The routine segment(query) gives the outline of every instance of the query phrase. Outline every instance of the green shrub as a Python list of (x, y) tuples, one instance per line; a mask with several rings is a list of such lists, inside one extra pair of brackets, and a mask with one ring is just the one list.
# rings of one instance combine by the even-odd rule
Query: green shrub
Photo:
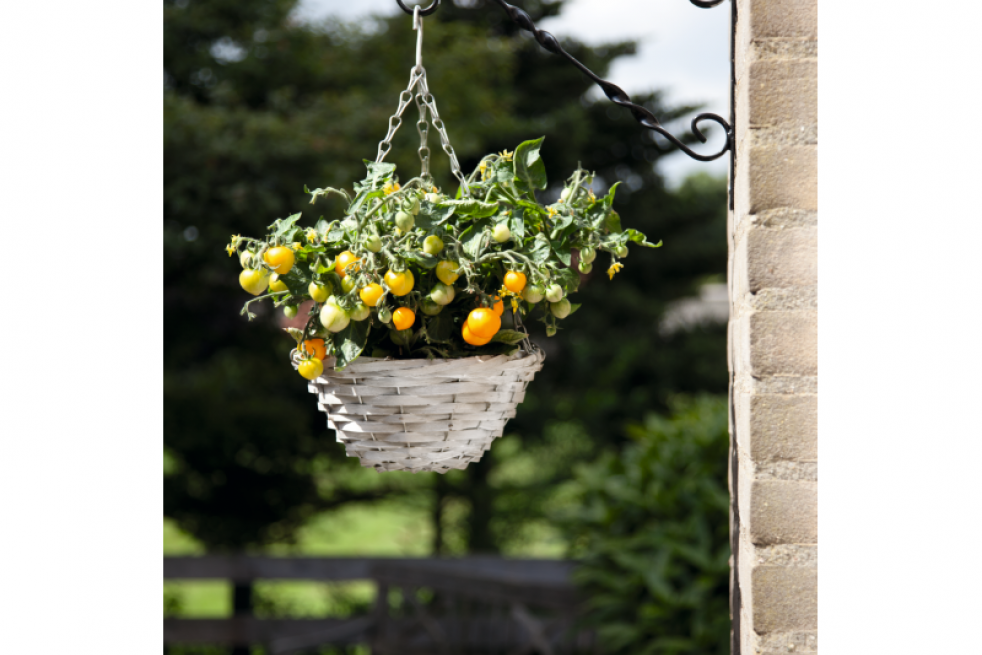
[(639, 655), (728, 654), (730, 621), (728, 607), (729, 568), (727, 462), (727, 399), (708, 396), (693, 399), (675, 399), (668, 418), (657, 416), (629, 430), (633, 440), (619, 454), (609, 453), (598, 462), (578, 467), (574, 483), (575, 507), (559, 519), (571, 542), (571, 555), (581, 561), (574, 579), (588, 598), (586, 620), (595, 627), (605, 653)]

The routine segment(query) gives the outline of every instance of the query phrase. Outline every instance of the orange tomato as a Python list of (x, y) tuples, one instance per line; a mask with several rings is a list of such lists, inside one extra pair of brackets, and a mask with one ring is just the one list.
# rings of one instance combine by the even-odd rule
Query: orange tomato
[(393, 323), (398, 330), (408, 329), (412, 327), (415, 321), (415, 313), (407, 307), (399, 307), (393, 312), (392, 319)]
[[(346, 275), (345, 269), (352, 265), (361, 261), (353, 252), (345, 251), (338, 255), (335, 264), (335, 270), (340, 277), (344, 278)], [(351, 270), (353, 271), (357, 270), (357, 265)]]
[(326, 349), (324, 339), (317, 338), (319, 339), (311, 339), (303, 341), (303, 352), (313, 357), (322, 361), (326, 359)]
[(476, 346), (484, 345), (490, 342), (490, 338), (484, 339), (475, 336), (471, 331), (466, 322), (462, 328), (462, 335), (466, 343)]
[(482, 339), (490, 339), (500, 330), (501, 324), (501, 320), (495, 311), (487, 308), (479, 308), (471, 311), (467, 319), (466, 323), (473, 335)]
[(504, 309), (504, 304), (500, 297), (495, 296), (495, 303), (492, 308), (499, 317), (503, 315)]
[(525, 274), (515, 271), (509, 271), (505, 274), (504, 281), (504, 286), (509, 290), (516, 294), (522, 292), (526, 285), (527, 279)]
[(277, 246), (266, 251), (263, 256), (264, 261), (278, 274), (285, 274), (289, 272), (295, 263), (295, 256), (293, 251), (289, 248), (282, 246)]
[(371, 307), (375, 307), (384, 292), (383, 288), (378, 283), (370, 283), (364, 287), (359, 291), (359, 295), (365, 305)]

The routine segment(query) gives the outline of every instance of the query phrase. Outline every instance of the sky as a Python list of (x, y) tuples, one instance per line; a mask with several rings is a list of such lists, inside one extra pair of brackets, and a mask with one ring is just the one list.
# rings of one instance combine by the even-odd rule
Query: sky
[[(638, 54), (616, 62), (607, 78), (631, 94), (653, 89), (663, 89), (670, 103), (702, 103), (705, 111), (716, 113), (727, 119), (729, 112), (729, 3), (710, 9), (701, 9), (684, 0), (569, 0), (561, 16), (543, 21), (536, 26), (551, 32), (560, 39), (567, 35), (589, 44), (632, 38), (639, 41)], [(401, 11), (394, 0), (301, 0), (297, 16), (307, 20), (316, 20), (332, 15), (347, 20), (357, 20), (372, 13), (389, 14)], [(726, 174), (727, 156), (708, 163), (699, 162), (679, 153), (664, 158), (661, 170), (670, 184), (676, 185), (689, 174), (701, 170), (716, 174)], [(715, 137), (705, 146), (693, 147), (698, 152), (718, 151), (723, 138), (717, 127)], [(685, 125), (667, 125), (674, 133), (683, 132)], [(512, 4), (521, 6), (521, 0), (511, 0)], [(406, 0), (407, 6), (413, 7), (411, 0)], [(407, 51), (407, 58), (415, 56)]]

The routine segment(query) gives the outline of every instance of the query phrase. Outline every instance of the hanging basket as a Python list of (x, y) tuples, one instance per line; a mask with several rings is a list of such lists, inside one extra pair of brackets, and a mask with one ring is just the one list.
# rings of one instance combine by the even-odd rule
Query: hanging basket
[(328, 426), (336, 430), (338, 441), (344, 444), (348, 457), (358, 457), (363, 465), (380, 471), (445, 472), (451, 469), (464, 469), (470, 462), (479, 460), (495, 438), (501, 437), (507, 420), (515, 416), (517, 406), (524, 398), (527, 384), (542, 367), (545, 357), (542, 351), (534, 347), (511, 355), (465, 357), (453, 360), (403, 359), (361, 357), (339, 372), (333, 370), (329, 359), (324, 374), (309, 385), (309, 390), (318, 395), (318, 408), (328, 414)]

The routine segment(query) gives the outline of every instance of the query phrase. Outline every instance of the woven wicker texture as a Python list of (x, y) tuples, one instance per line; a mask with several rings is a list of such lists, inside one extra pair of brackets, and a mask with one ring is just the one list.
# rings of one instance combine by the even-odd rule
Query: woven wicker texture
[(344, 443), (348, 456), (358, 457), (363, 465), (380, 471), (445, 472), (451, 469), (462, 469), (482, 456), (494, 439), (500, 437), (508, 420), (515, 416), (517, 405), (523, 401), (527, 384), (542, 367), (545, 355), (538, 349), (505, 356), (473, 357), (450, 360), (400, 360), (360, 357), (340, 372), (333, 371), (333, 360), (325, 361), (325, 373), (310, 384), (309, 390), (318, 396), (319, 409), (328, 414), (328, 426), (336, 430), (338, 442)]

